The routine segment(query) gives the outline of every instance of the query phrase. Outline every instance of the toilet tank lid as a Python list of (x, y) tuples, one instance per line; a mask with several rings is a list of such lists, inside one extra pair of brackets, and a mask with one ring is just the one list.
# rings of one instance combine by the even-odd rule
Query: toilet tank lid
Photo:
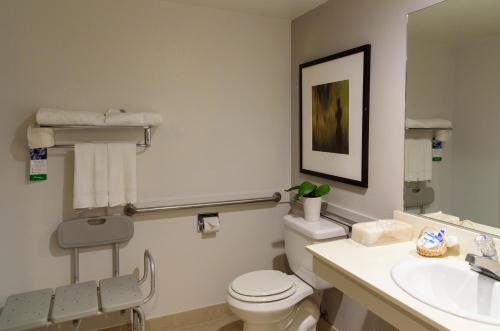
[(322, 218), (318, 221), (313, 222), (307, 221), (304, 218), (292, 215), (287, 215), (284, 217), (285, 225), (291, 228), (309, 238), (317, 240), (331, 239), (335, 238), (344, 237), (347, 235), (347, 230), (339, 224), (333, 222)]

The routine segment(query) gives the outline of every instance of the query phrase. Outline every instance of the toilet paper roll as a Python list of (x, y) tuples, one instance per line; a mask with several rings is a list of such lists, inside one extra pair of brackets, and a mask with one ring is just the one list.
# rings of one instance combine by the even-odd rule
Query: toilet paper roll
[(220, 222), (218, 217), (205, 217), (204, 219), (203, 217), (204, 224), (204, 228), (203, 233), (214, 233), (219, 231), (220, 226)]

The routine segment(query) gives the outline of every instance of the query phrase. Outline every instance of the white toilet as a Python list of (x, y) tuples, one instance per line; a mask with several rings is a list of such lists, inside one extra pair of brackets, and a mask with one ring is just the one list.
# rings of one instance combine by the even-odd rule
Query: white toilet
[(284, 218), (285, 232), (285, 250), (287, 258), (294, 275), (289, 275), (273, 270), (262, 270), (250, 272), (237, 277), (229, 286), (226, 299), (230, 308), (244, 323), (244, 331), (279, 331), (283, 330), (296, 331), (315, 331), (319, 315), (319, 307), (322, 291), (333, 286), (315, 274), (312, 269), (313, 256), (303, 247), (308, 245), (340, 239), (347, 237), (347, 230), (338, 224), (322, 219), (317, 222), (309, 222), (300, 217), (287, 214)]

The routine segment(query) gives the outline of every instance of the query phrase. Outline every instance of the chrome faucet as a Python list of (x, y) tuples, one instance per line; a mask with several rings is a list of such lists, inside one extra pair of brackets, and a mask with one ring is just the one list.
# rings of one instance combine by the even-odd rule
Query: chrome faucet
[(475, 242), (477, 247), (482, 254), (482, 256), (477, 255), (473, 254), (467, 254), (465, 259), (469, 264), (472, 270), (494, 279), (500, 282), (500, 266), (494, 241), (491, 237), (485, 234), (481, 234), (475, 237)]

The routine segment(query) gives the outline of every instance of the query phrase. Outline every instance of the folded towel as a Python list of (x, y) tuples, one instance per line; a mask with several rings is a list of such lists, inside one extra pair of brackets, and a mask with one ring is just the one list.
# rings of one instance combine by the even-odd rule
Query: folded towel
[(127, 203), (135, 203), (137, 199), (136, 172), (136, 143), (110, 143), (108, 146), (108, 186), (109, 206), (115, 206)]
[(435, 118), (421, 119), (416, 119), (406, 118), (406, 127), (409, 128), (452, 128), (452, 124), (451, 121), (444, 119)]
[(105, 125), (105, 121), (104, 114), (96, 112), (81, 111), (61, 110), (56, 109), (40, 108), (36, 114), (36, 122), (40, 125), (92, 125), (101, 126)]
[(105, 121), (106, 125), (137, 126), (156, 126), (162, 123), (162, 117), (160, 114), (151, 112), (126, 112), (114, 109), (109, 109), (105, 115)]
[(53, 130), (49, 128), (35, 128), (30, 125), (27, 130), (27, 134), (28, 144), (29, 148), (33, 149), (34, 148), (46, 148), (54, 146), (55, 143)]
[(75, 144), (74, 188), (73, 204), (74, 209), (87, 208), (104, 207), (108, 205), (108, 151), (107, 144), (88, 143)]
[(432, 144), (430, 139), (423, 139), (405, 138), (405, 181), (409, 182), (418, 181), (428, 181), (432, 179)]

